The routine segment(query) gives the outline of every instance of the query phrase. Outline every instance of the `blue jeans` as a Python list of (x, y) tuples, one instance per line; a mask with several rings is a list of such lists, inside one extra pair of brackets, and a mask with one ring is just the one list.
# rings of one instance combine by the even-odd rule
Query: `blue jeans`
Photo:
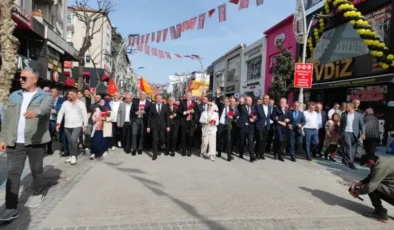
[(318, 133), (317, 129), (304, 129), (305, 136), (306, 140), (306, 153), (309, 158), (310, 156), (311, 145), (313, 146), (312, 149), (313, 150), (318, 143)]

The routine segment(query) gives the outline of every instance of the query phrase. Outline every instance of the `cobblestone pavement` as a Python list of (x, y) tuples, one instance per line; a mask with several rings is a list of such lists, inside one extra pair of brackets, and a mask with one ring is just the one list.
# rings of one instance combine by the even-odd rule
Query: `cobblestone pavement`
[[(80, 156), (77, 165), (73, 166), (63, 163), (63, 159), (53, 155), (53, 161), (46, 160), (45, 174), (48, 191), (46, 198), (41, 206), (29, 209), (22, 207), (31, 192), (25, 188), (21, 193), (20, 218), (7, 225), (0, 225), (0, 229), (15, 230), (21, 229), (40, 230), (102, 230), (106, 229), (127, 230), (165, 230), (210, 229), (218, 230), (231, 229), (281, 229), (394, 229), (394, 221), (385, 224), (364, 218), (360, 213), (372, 210), (368, 197), (364, 202), (353, 199), (347, 192), (348, 184), (366, 175), (369, 171), (362, 167), (356, 171), (350, 170), (337, 163), (330, 163), (323, 161), (308, 162), (300, 159), (295, 164), (289, 161), (281, 162), (271, 159), (251, 163), (238, 158), (231, 162), (220, 159), (213, 162), (194, 156), (189, 158), (178, 155), (174, 158), (160, 155), (158, 161), (152, 161), (147, 153), (135, 156), (126, 155), (120, 149), (109, 154), (106, 158), (89, 161), (87, 156)], [(22, 180), (23, 187), (27, 188), (31, 180), (29, 175)], [(386, 205), (390, 213), (394, 213), (394, 209)], [(4, 203), (3, 195), (0, 202)], [(3, 188), (0, 192), (4, 194)]]

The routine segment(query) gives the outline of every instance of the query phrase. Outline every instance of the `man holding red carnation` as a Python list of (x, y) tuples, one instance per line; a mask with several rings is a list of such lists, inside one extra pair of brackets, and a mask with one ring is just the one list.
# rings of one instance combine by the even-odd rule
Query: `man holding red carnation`
[(243, 159), (243, 154), (244, 148), (241, 148), (245, 145), (246, 139), (247, 141), (247, 148), (249, 152), (250, 156), (250, 162), (254, 162), (255, 160), (254, 145), (254, 136), (255, 122), (257, 119), (255, 107), (252, 105), (253, 101), (251, 97), (247, 97), (245, 101), (246, 102), (245, 104), (240, 106), (239, 110), (240, 114), (239, 118), (237, 121), (237, 127), (239, 128), (240, 132), (241, 139), (240, 140), (239, 157)]
[(182, 156), (186, 156), (186, 153), (190, 158), (193, 143), (194, 131), (195, 133), (197, 118), (197, 110), (195, 102), (192, 101), (192, 96), (191, 92), (187, 92), (186, 95), (186, 100), (181, 100), (179, 109), (182, 116), (180, 119), (181, 121), (181, 134), (182, 152)]

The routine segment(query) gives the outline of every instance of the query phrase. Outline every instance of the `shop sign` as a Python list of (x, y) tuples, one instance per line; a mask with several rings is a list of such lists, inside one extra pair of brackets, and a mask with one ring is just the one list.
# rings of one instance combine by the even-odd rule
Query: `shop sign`
[(316, 81), (329, 80), (335, 78), (339, 78), (350, 77), (354, 74), (353, 73), (351, 68), (353, 63), (353, 58), (348, 58), (342, 60), (322, 65), (319, 65), (315, 66), (315, 76), (314, 80)]
[(66, 85), (73, 86), (75, 85), (75, 80), (72, 78), (68, 76), (66, 78)]
[(297, 88), (311, 88), (312, 86), (313, 66), (313, 64), (311, 63), (297, 63), (295, 64), (294, 81), (294, 87)]
[(251, 59), (251, 58), (260, 54), (261, 54), (261, 47), (258, 47), (254, 49), (247, 53), (246, 52), (247, 56), (247, 59)]
[(20, 7), (16, 5), (14, 5), (12, 15), (13, 20), (19, 25), (23, 27), (28, 27), (26, 28), (32, 29), (32, 16)]
[(227, 86), (226, 88), (226, 92), (236, 91), (235, 90), (235, 85), (230, 85), (232, 86)]
[(387, 86), (379, 85), (380, 86), (363, 87), (353, 88), (349, 89), (350, 93), (350, 100), (357, 99), (359, 99), (361, 101), (376, 101), (383, 100), (384, 98), (384, 94), (388, 93), (387, 92)]
[(47, 41), (47, 45), (52, 48), (58, 52), (62, 54), (65, 54), (65, 51), (61, 49), (61, 48), (54, 44), (50, 41)]
[(64, 68), (69, 69), (71, 69), (73, 67), (73, 63), (70, 61), (64, 61)]
[(324, 83), (314, 84), (312, 88), (315, 89), (333, 88), (346, 87), (350, 87), (358, 85), (362, 85), (373, 84), (381, 83), (392, 82), (394, 78), (393, 73), (389, 75), (379, 76), (363, 78), (352, 79), (340, 81), (330, 82)]
[(247, 87), (253, 86), (260, 85), (260, 83), (258, 80), (257, 82), (247, 83)]
[(48, 58), (48, 69), (50, 69), (58, 72), (62, 72), (62, 67), (60, 62), (59, 61), (52, 58)]
[(18, 55), (18, 59), (17, 66), (18, 70), (21, 70), (29, 68), (36, 69), (37, 69), (37, 63), (29, 58), (26, 57), (21, 55)]

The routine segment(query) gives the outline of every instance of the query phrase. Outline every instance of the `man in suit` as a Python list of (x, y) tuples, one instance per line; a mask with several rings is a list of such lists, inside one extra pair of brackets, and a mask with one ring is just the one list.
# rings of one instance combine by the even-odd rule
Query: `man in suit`
[(345, 145), (346, 153), (343, 159), (342, 158), (342, 163), (349, 166), (349, 168), (353, 169), (357, 169), (354, 163), (355, 153), (359, 138), (361, 137), (362, 140), (365, 140), (365, 127), (362, 114), (355, 111), (353, 103), (348, 103), (347, 106), (346, 113), (342, 114), (340, 126), (340, 130), (341, 136), (344, 141)]
[(327, 120), (328, 116), (326, 111), (323, 111), (323, 106), (321, 103), (317, 103), (316, 106), (316, 111), (318, 115), (318, 141), (319, 139), (318, 144), (313, 153), (313, 157), (317, 157), (316, 156), (318, 153), (319, 157), (322, 157), (322, 151), (326, 134), (325, 127)]
[(237, 100), (233, 97), (231, 98), (230, 99), (230, 109), (232, 109), (233, 110), (235, 115), (232, 121), (231, 139), (230, 144), (230, 152), (232, 153), (235, 147), (236, 149), (238, 145), (237, 145), (239, 137), (239, 134), (238, 127), (236, 127), (236, 122), (239, 117), (239, 111), (237, 107)]
[(122, 131), (122, 139), (123, 137), (122, 144), (123, 148), (126, 154), (130, 154), (131, 152), (132, 129), (131, 120), (130, 121), (131, 116), (132, 100), (132, 97), (129, 93), (125, 98), (124, 103), (119, 104), (119, 108), (117, 116), (117, 127), (121, 129)]
[(175, 151), (177, 143), (180, 123), (180, 117), (183, 115), (179, 113), (179, 109), (178, 105), (175, 104), (175, 98), (171, 96), (168, 100), (169, 117), (170, 131), (166, 136), (166, 146), (167, 148), (166, 155), (168, 155), (170, 151), (171, 158), (175, 156)]
[[(52, 95), (53, 101), (53, 109), (51, 109), (50, 118), (49, 128), (52, 141), (48, 143), (48, 147), (47, 154), (51, 155), (52, 153), (53, 155), (52, 144), (53, 142), (57, 132), (56, 131), (56, 124), (57, 114), (60, 110), (61, 107), (65, 100), (64, 98), (59, 97), (59, 92), (57, 88), (51, 88), (50, 91)], [(60, 138), (63, 144), (63, 152), (62, 156), (67, 156), (69, 155), (67, 145), (67, 139), (64, 133), (64, 121), (63, 121), (60, 128), (59, 134), (59, 138)]]
[[(208, 101), (209, 101), (207, 96), (203, 96), (200, 98), (200, 102), (197, 107), (198, 116), (196, 119), (199, 121), (200, 117), (203, 112), (208, 110)], [(195, 141), (198, 147), (199, 146), (201, 145), (202, 137), (202, 127), (201, 123), (197, 121), (197, 125), (194, 136), (195, 137)]]
[(288, 124), (289, 133), (290, 145), (291, 160), (295, 162), (296, 160), (296, 153), (298, 153), (302, 151), (303, 139), (303, 135), (302, 128), (305, 124), (306, 122), (304, 114), (300, 110), (301, 103), (297, 101), (294, 104), (294, 109), (288, 112), (288, 116), (290, 120)]
[(256, 142), (256, 155), (257, 159), (263, 159), (264, 161), (265, 157), (264, 155), (266, 148), (266, 144), (268, 135), (271, 128), (271, 122), (272, 108), (269, 104), (270, 99), (269, 95), (264, 95), (263, 97), (262, 104), (258, 104), (256, 107), (256, 113), (257, 117), (256, 126), (257, 135)]
[[(138, 154), (140, 155), (142, 154), (144, 137), (144, 132), (147, 122), (147, 118), (150, 110), (151, 104), (152, 103), (148, 100), (146, 98), (147, 93), (145, 91), (141, 91), (140, 94), (139, 99), (137, 99), (133, 100), (130, 116), (130, 120), (132, 125), (132, 155), (135, 156), (138, 148)], [(137, 138), (139, 135), (138, 146), (137, 145)]]
[(198, 116), (196, 103), (192, 101), (192, 96), (191, 92), (187, 92), (186, 95), (186, 100), (181, 101), (180, 104), (179, 108), (181, 115), (180, 122), (181, 120), (181, 134), (182, 152), (182, 156), (186, 156), (186, 153), (190, 158), (191, 154), (191, 150), (193, 145), (193, 139), (195, 132), (197, 124), (197, 118)]
[(245, 145), (246, 139), (248, 140), (247, 145), (247, 150), (249, 151), (250, 157), (250, 162), (254, 162), (255, 161), (254, 146), (254, 136), (255, 122), (257, 119), (255, 107), (252, 104), (253, 101), (251, 97), (247, 97), (245, 101), (246, 102), (245, 104), (240, 106), (239, 109), (240, 107), (239, 114), (240, 112), (239, 118), (237, 121), (237, 126), (240, 130), (240, 134), (239, 157), (243, 159), (243, 154), (244, 150), (243, 146)]
[(278, 158), (280, 161), (284, 161), (283, 156), (285, 153), (287, 149), (288, 131), (287, 124), (290, 120), (287, 115), (287, 99), (285, 98), (281, 98), (279, 102), (279, 106), (274, 108), (274, 109), (271, 116), (271, 120), (273, 120), (275, 128), (275, 140), (274, 157), (276, 158), (278, 153)]
[(152, 139), (153, 155), (152, 160), (156, 160), (158, 155), (158, 145), (162, 148), (165, 142), (165, 136), (166, 132), (170, 132), (169, 113), (168, 108), (163, 102), (162, 96), (158, 94), (155, 98), (156, 102), (151, 104), (151, 108), (148, 115), (147, 129), (147, 133), (152, 132)]

